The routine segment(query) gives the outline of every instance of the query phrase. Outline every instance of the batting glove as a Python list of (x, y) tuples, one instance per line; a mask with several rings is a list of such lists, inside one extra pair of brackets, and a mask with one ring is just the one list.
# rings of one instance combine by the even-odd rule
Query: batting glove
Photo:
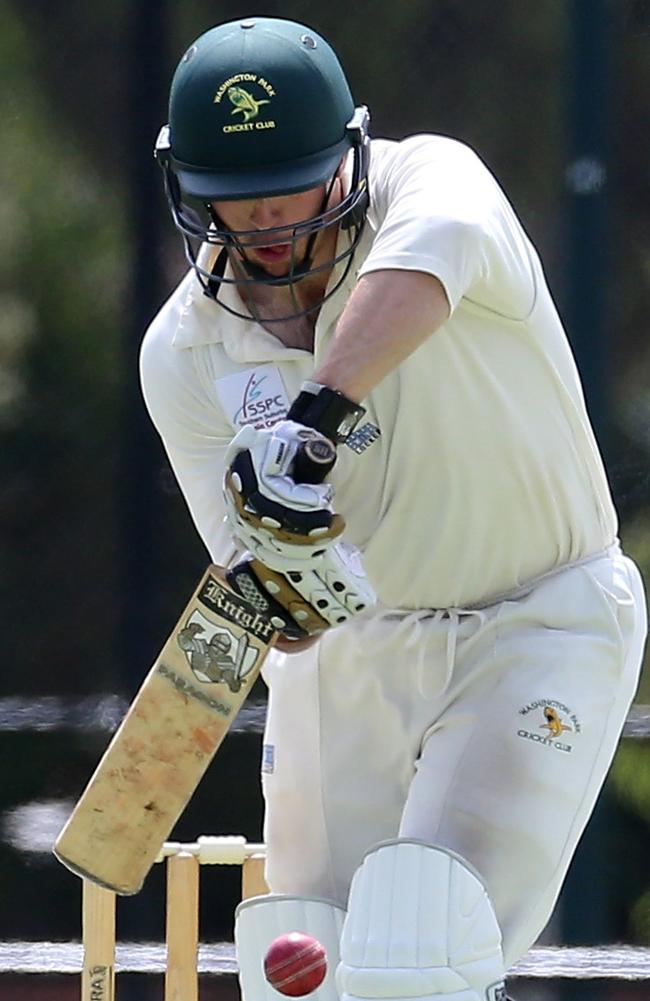
[[(328, 473), (333, 461), (320, 468), (315, 460), (319, 450), (329, 458), (333, 445), (345, 439), (365, 411), (336, 391), (307, 382), (289, 411), (288, 418), (269, 429), (242, 428), (236, 435), (227, 451), (224, 490), (227, 517), (233, 536), (267, 567), (281, 571), (317, 565), (325, 550), (344, 530), (344, 521), (332, 508), (333, 491), (330, 484), (320, 482)], [(306, 449), (310, 449), (311, 463), (301, 461)]]
[(294, 422), (283, 421), (269, 429), (257, 430), (251, 427), (243, 428), (233, 440), (226, 456), (227, 469), (224, 481), (224, 493), (227, 519), (234, 537), (260, 561), (277, 570), (289, 570), (319, 558), (324, 547), (340, 535), (344, 528), (344, 520), (332, 511), (333, 490), (329, 483), (297, 483), (290, 474), (300, 446), (309, 443), (326, 442), (321, 435)]
[(227, 572), (228, 582), (286, 637), (297, 639), (322, 633), (326, 629), (343, 624), (376, 604), (376, 595), (364, 572), (359, 551), (353, 546), (340, 541), (328, 548), (322, 559), (318, 570), (304, 569), (281, 572), (270, 569), (248, 554), (234, 567)]

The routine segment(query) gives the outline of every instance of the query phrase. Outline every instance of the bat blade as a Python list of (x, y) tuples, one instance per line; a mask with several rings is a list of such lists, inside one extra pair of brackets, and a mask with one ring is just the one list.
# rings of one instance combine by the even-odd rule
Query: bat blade
[(192, 598), (146, 678), (53, 848), (57, 858), (76, 874), (123, 895), (137, 892), (201, 779), (250, 690), (276, 634), (272, 626), (247, 602), (229, 587), (219, 566), (209, 566)]

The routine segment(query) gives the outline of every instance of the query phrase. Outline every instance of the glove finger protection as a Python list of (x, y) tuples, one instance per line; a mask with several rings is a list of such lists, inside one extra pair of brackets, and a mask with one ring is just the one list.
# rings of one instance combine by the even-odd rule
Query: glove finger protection
[(267, 567), (247, 554), (244, 559), (228, 572), (228, 580), (255, 608), (286, 636), (296, 639), (317, 634), (331, 627), (343, 624), (376, 604), (376, 595), (363, 570), (359, 551), (354, 547), (339, 541), (327, 549), (318, 570), (304, 569), (279, 572)]

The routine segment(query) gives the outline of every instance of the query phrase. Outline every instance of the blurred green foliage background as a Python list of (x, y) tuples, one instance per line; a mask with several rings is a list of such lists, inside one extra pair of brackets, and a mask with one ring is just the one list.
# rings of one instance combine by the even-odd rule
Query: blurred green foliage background
[[(649, 111), (650, 73), (650, 10), (635, 0), (481, 4), (480, 0), (409, 0), (351, 4), (269, 0), (262, 7), (192, 0), (173, 6), (164, 2), (4, 0), (0, 4), (0, 95), (3, 129), (0, 168), (0, 420), (0, 568), (4, 635), (1, 695), (78, 694), (119, 691), (130, 697), (194, 585), (206, 559), (139, 398), (136, 358), (145, 324), (185, 270), (179, 242), (168, 220), (152, 151), (158, 127), (166, 120), (166, 89), (180, 54), (196, 36), (217, 22), (256, 13), (301, 19), (330, 39), (346, 67), (356, 100), (371, 106), (375, 135), (396, 138), (422, 130), (456, 135), (476, 148), (501, 181), (541, 253), (560, 309), (568, 320), (579, 305), (598, 301), (598, 324), (574, 342), (621, 518), (622, 542), (650, 580), (650, 348), (648, 310), (650, 283)], [(619, 936), (650, 944), (650, 880), (631, 869), (650, 830), (650, 745), (637, 741), (622, 747), (607, 788), (618, 818), (611, 900)], [(598, 189), (602, 242), (599, 270), (575, 283), (576, 256), (591, 254), (572, 225), (576, 195), (572, 166), (580, 120), (602, 111), (604, 180)], [(76, 795), (98, 751), (94, 742), (39, 753), (40, 795)], [(595, 87), (581, 91), (576, 80), (575, 22), (587, 11), (607, 23), (603, 60), (594, 67)], [(250, 832), (254, 838), (259, 818), (257, 791), (251, 784)], [(650, 669), (646, 669), (638, 700), (650, 704)], [(7, 803), (26, 795), (14, 777)], [(206, 804), (202, 828), (219, 829)], [(31, 776), (28, 747), (21, 764)]]

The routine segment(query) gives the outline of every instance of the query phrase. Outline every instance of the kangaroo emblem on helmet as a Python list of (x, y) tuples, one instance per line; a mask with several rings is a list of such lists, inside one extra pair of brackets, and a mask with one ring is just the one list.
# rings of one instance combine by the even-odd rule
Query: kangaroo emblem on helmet
[(271, 102), (267, 99), (256, 100), (249, 92), (238, 86), (233, 86), (228, 89), (227, 94), (232, 104), (235, 106), (231, 114), (243, 113), (244, 117), (243, 121), (246, 122), (258, 116), (260, 106)]

